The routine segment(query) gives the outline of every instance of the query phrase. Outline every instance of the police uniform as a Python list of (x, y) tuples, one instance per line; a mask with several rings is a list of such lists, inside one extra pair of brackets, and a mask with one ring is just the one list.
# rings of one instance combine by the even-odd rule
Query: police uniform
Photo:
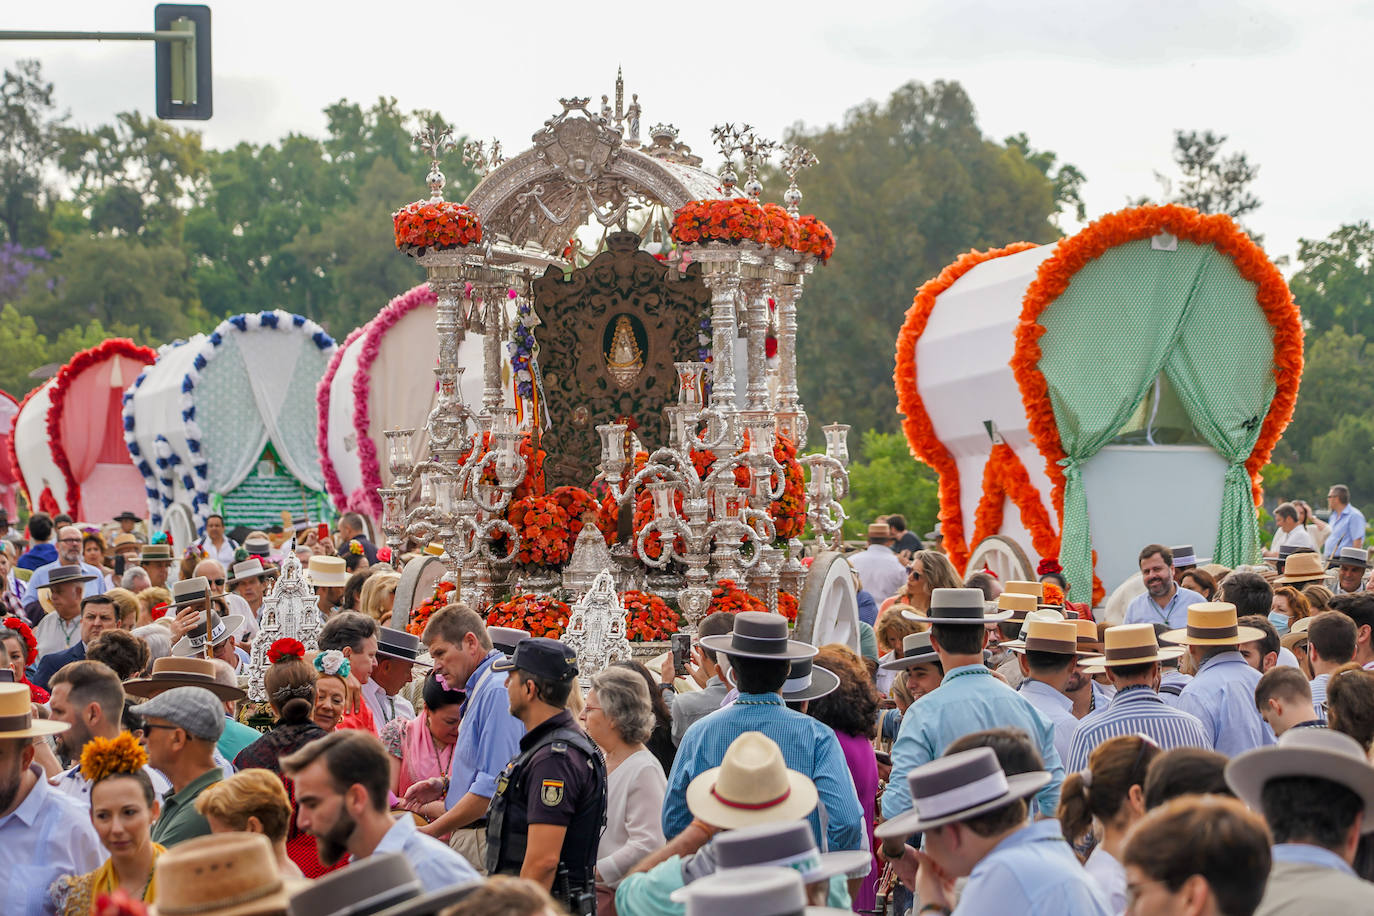
[[(520, 739), (520, 751), (499, 776), (488, 814), (487, 870), (491, 874), (519, 875), (525, 859), (528, 827), (531, 823), (566, 827), (552, 893), (575, 916), (590, 916), (595, 913), (594, 867), (607, 805), (606, 769), (599, 750), (565, 708), (529, 731)], [(538, 638), (521, 641), (509, 662), (497, 661), (492, 668), (518, 668), (543, 678), (576, 677), (574, 653), (557, 640)]]

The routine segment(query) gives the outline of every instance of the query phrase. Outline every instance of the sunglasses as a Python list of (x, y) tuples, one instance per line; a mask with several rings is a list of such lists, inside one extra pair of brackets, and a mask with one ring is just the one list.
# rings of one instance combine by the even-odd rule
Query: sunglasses
[(917, 570), (911, 568), (908, 572), (908, 580), (918, 581), (921, 577), (921, 573)]
[(223, 586), (226, 582), (226, 578), (215, 578), (206, 580), (211, 584), (217, 586)]

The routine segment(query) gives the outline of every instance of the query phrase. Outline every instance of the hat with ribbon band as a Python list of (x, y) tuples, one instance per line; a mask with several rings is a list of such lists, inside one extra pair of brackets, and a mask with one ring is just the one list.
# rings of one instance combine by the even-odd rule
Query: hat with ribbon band
[(880, 663), (879, 667), (883, 670), (903, 670), (923, 664), (938, 663), (939, 657), (932, 645), (929, 631), (922, 631), (904, 636), (901, 653), (890, 660)]
[(1326, 574), (1326, 568), (1321, 556), (1314, 552), (1304, 552), (1290, 555), (1285, 561), (1283, 574), (1273, 581), (1278, 584), (1284, 584), (1310, 582), (1325, 580)]
[[(810, 884), (853, 872), (866, 873), (872, 862), (871, 853), (861, 850), (821, 853), (818, 848), (810, 825), (805, 819), (762, 824), (721, 833), (713, 841), (717, 872), (764, 866), (789, 867), (798, 872), (805, 883)], [(675, 902), (686, 902), (690, 892), (690, 885), (671, 892), (669, 899)]]
[(1349, 566), (1364, 569), (1369, 569), (1368, 552), (1365, 547), (1343, 547), (1336, 556), (1331, 557), (1331, 565), (1343, 567)]
[(1018, 580), (1009, 580), (1005, 583), (1003, 594), (1007, 593), (1031, 595), (1038, 600), (1044, 597), (1043, 583), (1038, 581)]
[(1051, 773), (1044, 771), (1035, 771), (1007, 776), (998, 762), (995, 752), (986, 746), (943, 756), (913, 769), (906, 775), (913, 804), (912, 809), (887, 820), (874, 830), (879, 838), (903, 837), (945, 824), (966, 820), (1035, 793), (1051, 781)]
[[(1359, 743), (1344, 733), (1325, 728), (1290, 728), (1279, 737), (1277, 744), (1245, 751), (1232, 758), (1225, 768), (1225, 781), (1241, 800), (1258, 811), (1264, 786), (1270, 780), (1288, 777), (1325, 780), (1345, 787), (1360, 798), (1366, 815), (1374, 811), (1374, 770)], [(1374, 818), (1366, 817), (1360, 832), (1367, 835), (1374, 832)]]
[(0, 683), (0, 739), (9, 739), (39, 737), (65, 732), (70, 726), (66, 723), (43, 719), (33, 718), (30, 694), (27, 684), (11, 683)]
[(692, 814), (714, 826), (726, 829), (737, 829), (761, 823), (804, 818), (814, 810), (818, 801), (818, 793), (810, 778), (799, 772), (787, 768), (780, 749), (773, 740), (761, 732), (749, 731), (741, 734), (730, 744), (719, 766), (704, 771), (689, 783), (685, 792), (687, 805)]
[(1084, 660), (1084, 664), (1106, 668), (1147, 664), (1179, 658), (1185, 651), (1181, 646), (1159, 647), (1154, 629), (1150, 623), (1120, 625), (1108, 628), (1104, 635), (1104, 646), (1102, 654)]
[(1091, 654), (1078, 648), (1077, 637), (1077, 627), (1073, 622), (1060, 620), (1028, 619), (1023, 629), (1022, 639), (1015, 644), (1007, 646), (1016, 653), (1039, 652), (1070, 656)]
[(919, 622), (944, 625), (979, 625), (1004, 621), (1010, 619), (1015, 611), (1008, 610), (989, 614), (983, 592), (979, 589), (957, 588), (937, 588), (932, 590), (929, 608), (925, 615), (902, 610), (903, 617)]
[(1265, 636), (1262, 630), (1239, 625), (1235, 605), (1224, 602), (1205, 602), (1188, 606), (1187, 627), (1168, 631), (1159, 637), (1168, 642), (1181, 645), (1209, 645), (1218, 646), (1233, 645), (1260, 640)]
[(1055, 608), (1037, 608), (1029, 613), (1021, 622), (1021, 626), (1015, 640), (1003, 640), (1001, 644), (1003, 648), (1014, 649), (1024, 646), (1024, 641), (1028, 633), (1030, 623), (1034, 621), (1047, 622), (1065, 622), (1063, 615)]
[(791, 640), (787, 620), (781, 615), (767, 612), (745, 611), (736, 615), (733, 632), (701, 637), (699, 644), (708, 649), (730, 655), (748, 658), (777, 659), (811, 658), (819, 651), (812, 645)]
[(809, 657), (791, 660), (788, 676), (780, 692), (784, 701), (797, 702), (817, 699), (834, 691), (839, 685), (839, 677), (827, 669), (813, 664), (813, 659)]
[(1004, 592), (996, 599), (996, 606), (999, 611), (1012, 610), (1011, 621), (1016, 622), (1025, 620), (1027, 616), (1038, 607), (1038, 597), (1031, 594), (1012, 592)]
[(223, 701), (236, 701), (246, 698), (246, 692), (242, 689), (221, 684), (215, 679), (216, 666), (212, 660), (196, 657), (167, 656), (155, 660), (150, 676), (130, 679), (124, 682), (124, 690), (127, 695), (143, 698), (149, 698), (176, 687), (187, 686), (198, 686), (209, 690)]
[[(211, 612), (211, 634), (210, 643), (212, 647), (220, 645), (229, 638), (237, 635), (244, 625), (245, 618), (240, 615), (230, 615), (224, 616)], [(206, 642), (206, 629), (203, 620), (175, 644), (172, 649), (173, 656), (190, 657), (203, 654)]]

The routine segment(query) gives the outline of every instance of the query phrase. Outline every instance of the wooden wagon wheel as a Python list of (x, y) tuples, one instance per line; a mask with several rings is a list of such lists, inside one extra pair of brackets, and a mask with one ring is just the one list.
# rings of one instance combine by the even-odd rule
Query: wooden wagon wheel
[(992, 570), (1004, 584), (1007, 580), (1035, 581), (1035, 567), (1022, 547), (1015, 541), (1003, 535), (992, 535), (978, 543), (971, 555), (965, 572), (970, 574), (986, 567)]
[(410, 620), (410, 616), (415, 609), (433, 596), (437, 584), (447, 571), (442, 559), (436, 556), (425, 556), (417, 562), (413, 561), (406, 564), (396, 589), (391, 621), (387, 625), (392, 628), (404, 630)]
[(857, 595), (850, 566), (840, 553), (835, 551), (824, 551), (815, 558), (808, 573), (799, 602), (799, 611), (794, 633), (795, 638), (816, 645), (837, 642), (844, 643), (858, 653), (859, 641)]

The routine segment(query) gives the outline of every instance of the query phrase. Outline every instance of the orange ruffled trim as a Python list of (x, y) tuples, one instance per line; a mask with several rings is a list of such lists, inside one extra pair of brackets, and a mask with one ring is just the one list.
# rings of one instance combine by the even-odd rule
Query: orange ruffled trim
[(1193, 209), (1173, 204), (1130, 208), (1103, 216), (1078, 233), (1059, 242), (1055, 253), (1041, 264), (1035, 278), (1025, 292), (1011, 366), (1022, 395), (1031, 433), (1046, 461), (1047, 473), (1053, 484), (1051, 497), (1062, 526), (1064, 475), (1058, 461), (1066, 458), (1048, 395), (1048, 384), (1037, 366), (1042, 354), (1038, 341), (1045, 331), (1038, 318), (1068, 287), (1075, 273), (1113, 247), (1166, 232), (1199, 245), (1211, 245), (1231, 258), (1241, 276), (1256, 286), (1256, 300), (1273, 328), (1275, 393), (1258, 439), (1246, 463), (1256, 506), (1262, 499), (1260, 470), (1266, 463), (1294, 412), (1303, 365), (1303, 333), (1300, 312), (1284, 279), (1266, 255), (1227, 215), (1204, 215)]
[(894, 375), (899, 411), (904, 414), (903, 429), (913, 456), (932, 468), (938, 474), (941, 533), (950, 560), (958, 571), (964, 572), (970, 554), (970, 546), (965, 542), (960, 497), (961, 493), (958, 470), (954, 458), (936, 436), (917, 387), (916, 346), (925, 329), (938, 297), (966, 273), (981, 263), (1036, 247), (1033, 243), (1019, 242), (1002, 248), (967, 252), (919, 288), (907, 313), (897, 339)]
[(1059, 540), (1038, 489), (1030, 482), (1027, 470), (1013, 449), (1003, 442), (993, 446), (984, 470), (982, 492), (975, 516), (974, 534), (970, 543), (975, 546), (991, 535), (999, 533), (1002, 527), (1004, 501), (1008, 497), (1021, 513), (1022, 522), (1030, 535), (1034, 549), (1039, 556), (1058, 555)]

